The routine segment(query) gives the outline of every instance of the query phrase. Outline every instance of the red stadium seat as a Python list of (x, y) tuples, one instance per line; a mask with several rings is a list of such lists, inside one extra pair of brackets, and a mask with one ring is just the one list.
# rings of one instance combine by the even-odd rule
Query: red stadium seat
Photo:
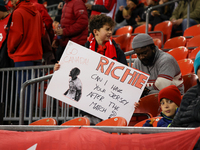
[(90, 124), (90, 122), (88, 118), (84, 117), (80, 117), (73, 119), (65, 122), (60, 125), (63, 126), (70, 126), (75, 125), (73, 126), (77, 125), (84, 126), (84, 125), (89, 126)]
[(193, 73), (194, 71), (193, 61), (190, 59), (184, 59), (177, 61), (181, 71), (182, 75), (183, 76), (187, 74)]
[(163, 117), (154, 117), (152, 118), (146, 119), (142, 121), (137, 123), (137, 124), (134, 125), (134, 127), (142, 127), (147, 120), (155, 119), (154, 120), (154, 121), (152, 125), (154, 126), (152, 127), (157, 127), (157, 125), (158, 121)]
[(186, 38), (183, 36), (177, 36), (179, 37), (175, 37), (167, 40), (164, 45), (163, 49), (169, 49), (176, 48), (180, 46), (186, 46)]
[(182, 59), (186, 59), (188, 55), (188, 49), (186, 47), (182, 46), (179, 47), (175, 48), (174, 48), (171, 50), (166, 53), (168, 53), (174, 57), (177, 61)]
[(41, 119), (31, 123), (28, 125), (57, 125), (57, 121), (53, 118), (43, 118), (45, 119)]

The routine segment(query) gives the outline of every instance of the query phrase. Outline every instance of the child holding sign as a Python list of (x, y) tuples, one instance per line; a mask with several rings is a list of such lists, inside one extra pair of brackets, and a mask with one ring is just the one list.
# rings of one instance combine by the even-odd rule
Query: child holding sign
[(89, 23), (89, 29), (92, 34), (89, 38), (85, 45), (85, 47), (86, 47), (92, 50), (110, 58), (116, 60), (121, 63), (127, 65), (126, 57), (125, 57), (124, 53), (117, 45), (115, 41), (111, 38), (113, 29), (115, 25), (115, 24), (114, 20), (110, 17), (105, 15), (106, 14), (99, 14), (101, 15), (97, 15), (92, 18)]
[[(85, 47), (86, 47), (94, 51), (117, 61), (123, 64), (127, 65), (126, 57), (125, 57), (124, 53), (117, 45), (115, 41), (111, 38), (113, 29), (115, 25), (115, 24), (114, 20), (110, 17), (105, 15), (106, 14), (101, 14), (93, 17), (90, 21), (89, 25), (89, 29), (92, 34), (89, 38), (85, 45)], [(82, 111), (82, 115), (90, 119), (91, 126), (92, 125), (94, 125), (103, 120), (87, 113)], [(60, 68), (60, 64), (56, 63), (54, 67), (54, 71), (58, 70)]]
[[(162, 110), (161, 115), (163, 118), (158, 121), (157, 126), (158, 127), (168, 127), (171, 123), (174, 117), (178, 111), (178, 107), (180, 106), (181, 100), (181, 94), (178, 88), (174, 85), (170, 85), (170, 86), (163, 88), (159, 93), (158, 97), (158, 101), (160, 104)], [(147, 120), (143, 127), (151, 127), (154, 121), (153, 119), (151, 120)]]

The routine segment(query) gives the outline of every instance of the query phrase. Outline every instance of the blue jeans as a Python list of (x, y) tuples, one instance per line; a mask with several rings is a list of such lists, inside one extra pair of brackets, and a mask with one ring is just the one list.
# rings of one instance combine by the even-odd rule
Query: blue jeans
[[(18, 96), (20, 96), (21, 84), (31, 79), (31, 70), (25, 71), (27, 70), (23, 71), (23, 73), (22, 75), (22, 71), (18, 71), (18, 75), (17, 77), (17, 72), (15, 73), (16, 79), (17, 82), (18, 80), (18, 91), (17, 89)], [(15, 67), (21, 67), (34, 66), (41, 65), (41, 62), (31, 61), (25, 61), (21, 62), (15, 62)], [(26, 113), (26, 117), (30, 116), (29, 115), (30, 99), (30, 86), (28, 86), (27, 95), (25, 96), (28, 96), (24, 99), (27, 99), (26, 105), (26, 109), (25, 111)], [(33, 78), (37, 76), (37, 71), (36, 71)], [(23, 77), (23, 82), (22, 80)]]
[[(182, 28), (183, 34), (184, 32), (187, 28), (187, 18), (185, 20), (184, 18), (182, 24)], [(197, 22), (195, 20), (191, 19), (189, 21), (189, 27), (190, 27), (197, 24)]]

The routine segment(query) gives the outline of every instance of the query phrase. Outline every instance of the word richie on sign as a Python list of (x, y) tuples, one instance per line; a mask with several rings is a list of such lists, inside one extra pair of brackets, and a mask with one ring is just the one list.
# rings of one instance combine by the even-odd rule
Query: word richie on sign
[[(99, 63), (96, 69), (97, 71), (99, 70), (106, 75), (110, 75), (113, 78), (117, 80), (120, 80), (120, 82), (124, 82), (126, 81), (127, 83), (140, 89), (144, 86), (146, 81), (147, 81), (148, 77), (143, 74), (138, 73), (140, 72), (134, 71), (131, 74), (131, 69), (126, 68), (126, 70), (124, 66), (116, 66), (116, 62), (113, 62), (113, 61), (110, 63), (109, 59), (106, 58), (102, 56), (100, 59)], [(118, 72), (118, 74), (115, 73)], [(120, 71), (120, 75), (119, 73)], [(131, 79), (128, 79), (129, 78)]]

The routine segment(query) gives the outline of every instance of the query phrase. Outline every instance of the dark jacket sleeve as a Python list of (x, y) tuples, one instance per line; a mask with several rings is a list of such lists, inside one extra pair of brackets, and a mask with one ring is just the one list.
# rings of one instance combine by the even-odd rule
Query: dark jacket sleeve
[(107, 13), (110, 11), (103, 5), (92, 5), (92, 10), (94, 11)]
[(122, 15), (122, 11), (118, 10), (116, 14), (115, 20), (117, 23), (121, 23), (124, 19)]
[(117, 61), (125, 65), (127, 65), (127, 62), (126, 57), (124, 53), (118, 46), (114, 40), (112, 40), (112, 42), (114, 45), (116, 49), (117, 57)]

